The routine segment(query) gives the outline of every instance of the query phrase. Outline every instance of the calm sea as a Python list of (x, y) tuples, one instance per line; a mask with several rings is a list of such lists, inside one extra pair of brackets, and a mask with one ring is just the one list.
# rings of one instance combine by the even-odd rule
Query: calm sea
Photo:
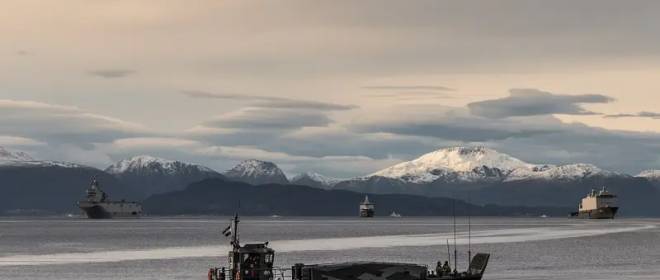
[[(89, 220), (77, 218), (47, 218), (33, 219), (0, 217), (0, 279), (205, 279), (209, 267), (225, 264), (229, 241), (219, 233), (229, 222), (229, 217), (169, 218), (145, 218), (137, 220)], [(470, 239), (465, 218), (457, 218), (458, 265), (464, 268), (467, 263), (468, 238), (473, 252), (488, 252), (492, 256), (484, 279), (660, 279), (660, 219), (620, 219), (609, 221), (572, 220), (564, 218), (482, 218), (472, 217)], [(268, 241), (277, 250), (276, 261), (278, 266), (287, 267), (299, 262), (308, 264), (353, 261), (387, 261), (416, 263), (434, 266), (435, 262), (447, 260), (447, 239), (453, 245), (453, 220), (449, 218), (376, 218), (372, 219), (336, 218), (243, 217), (240, 225), (241, 243)]]

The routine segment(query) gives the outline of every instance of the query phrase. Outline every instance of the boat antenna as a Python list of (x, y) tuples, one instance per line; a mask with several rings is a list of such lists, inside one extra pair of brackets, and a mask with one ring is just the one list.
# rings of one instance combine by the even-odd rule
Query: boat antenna
[(469, 266), (471, 262), (471, 197), (469, 192), (468, 194), (468, 203), (467, 208), (468, 228), (468, 272), (469, 270)]
[(453, 224), (453, 231), (454, 251), (454, 273), (458, 272), (457, 271), (458, 264), (457, 263), (457, 252), (456, 233), (456, 221), (455, 204), (456, 200), (454, 199), (453, 198), (452, 204)]
[(451, 268), (451, 255), (450, 250), (449, 239), (446, 240), (447, 249), (448, 259), (449, 265)]
[(240, 248), (239, 238), (238, 231), (238, 223), (240, 222), (239, 218), (240, 204), (240, 199), (238, 202), (238, 209), (235, 213), (231, 226), (232, 228), (231, 233), (232, 231), (232, 236), (231, 243), (234, 249), (236, 249)]

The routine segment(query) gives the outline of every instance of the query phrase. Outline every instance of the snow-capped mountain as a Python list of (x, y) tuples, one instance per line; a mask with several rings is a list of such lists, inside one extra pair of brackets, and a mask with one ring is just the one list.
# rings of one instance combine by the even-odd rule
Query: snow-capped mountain
[(275, 163), (253, 159), (245, 160), (223, 174), (228, 178), (232, 180), (240, 181), (255, 185), (272, 183), (283, 184), (288, 184), (289, 182), (287, 178), (280, 168)]
[(36, 160), (26, 153), (18, 151), (16, 152), (12, 152), (0, 146), (0, 166), (11, 167), (52, 167), (75, 168), (89, 168), (89, 167), (73, 163), (67, 162), (56, 161), (40, 160)]
[(122, 160), (108, 167), (105, 171), (111, 174), (138, 173), (152, 174), (156, 173), (163, 174), (179, 174), (193, 171), (200, 172), (209, 172), (213, 173), (216, 171), (204, 166), (186, 163), (178, 161), (164, 159), (146, 155), (141, 155)]
[(208, 178), (223, 176), (210, 168), (199, 165), (164, 159), (146, 155), (141, 155), (122, 160), (112, 165), (105, 169), (106, 172), (113, 175), (125, 184), (142, 191), (146, 195), (184, 189), (188, 184)]
[(331, 188), (335, 185), (343, 180), (341, 179), (328, 177), (317, 173), (311, 172), (307, 172), (305, 173), (299, 174), (291, 179), (291, 184), (311, 186), (314, 187), (327, 189)]
[(660, 181), (660, 170), (647, 170), (643, 171), (634, 177), (639, 177), (654, 181)]
[(531, 164), (489, 148), (481, 147), (452, 147), (431, 152), (411, 161), (401, 163), (366, 176), (368, 178), (376, 176), (399, 180), (407, 183), (424, 184), (438, 181), (443, 182), (485, 182), (531, 180), (572, 180), (595, 176), (613, 176), (621, 174), (603, 170), (591, 164), (549, 165)]
[(3, 147), (0, 147), (0, 162), (21, 161), (34, 161), (34, 159), (26, 153), (22, 152), (11, 152), (7, 150)]

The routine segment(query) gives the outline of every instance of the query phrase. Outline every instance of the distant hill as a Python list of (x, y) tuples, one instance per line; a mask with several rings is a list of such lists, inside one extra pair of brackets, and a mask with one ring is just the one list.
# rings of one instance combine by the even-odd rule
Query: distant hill
[[(320, 216), (356, 216), (358, 212), (358, 205), (364, 198), (364, 194), (342, 190), (324, 190), (307, 186), (270, 184), (266, 185), (256, 186), (241, 182), (229, 181), (218, 179), (208, 179), (190, 185), (185, 190), (153, 195), (144, 201), (145, 211), (152, 215), (171, 215), (178, 214), (201, 215), (230, 215), (237, 211), (239, 200), (241, 214), (246, 215)], [(452, 215), (452, 203), (455, 202), (456, 211), (458, 215), (465, 215), (469, 210), (473, 215), (492, 216), (508, 216), (527, 215), (536, 216), (544, 214), (565, 216), (570, 209), (553, 207), (538, 208), (534, 207), (503, 207), (491, 205), (487, 206), (470, 206), (466, 202), (444, 198), (432, 198), (412, 195), (391, 194), (387, 195), (369, 195), (371, 201), (375, 202), (377, 215), (386, 216), (395, 211), (405, 216)]]
[(190, 183), (199, 181), (207, 178), (222, 177), (224, 176), (209, 168), (199, 165), (164, 159), (146, 155), (142, 155), (119, 161), (105, 169), (106, 172), (115, 176), (123, 184), (146, 196), (153, 194), (166, 192), (183, 189)]

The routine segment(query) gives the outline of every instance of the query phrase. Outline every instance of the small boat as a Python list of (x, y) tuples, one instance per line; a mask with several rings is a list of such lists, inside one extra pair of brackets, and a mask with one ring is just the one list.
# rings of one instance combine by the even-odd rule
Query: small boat
[(398, 218), (402, 217), (400, 214), (394, 211), (392, 211), (392, 214), (391, 212), (390, 217)]
[[(308, 264), (298, 263), (288, 268), (278, 268), (274, 266), (275, 250), (269, 247), (270, 242), (240, 245), (238, 231), (239, 218), (236, 214), (229, 225), (221, 234), (232, 237), (230, 243), (232, 249), (229, 253), (228, 266), (211, 268), (208, 272), (208, 280), (296, 280), (355, 280), (359, 279), (386, 280), (481, 280), (489, 260), (491, 254), (479, 253), (471, 257), (467, 270), (459, 273), (456, 267), (452, 269), (448, 263), (437, 262), (437, 266), (431, 271), (426, 265), (403, 263), (381, 262), (351, 262), (328, 264)], [(456, 264), (456, 251), (454, 247), (454, 264)]]
[(359, 216), (365, 218), (370, 218), (374, 217), (375, 213), (375, 204), (369, 201), (368, 195), (367, 197), (366, 195), (364, 200), (360, 205), (359, 212)]

